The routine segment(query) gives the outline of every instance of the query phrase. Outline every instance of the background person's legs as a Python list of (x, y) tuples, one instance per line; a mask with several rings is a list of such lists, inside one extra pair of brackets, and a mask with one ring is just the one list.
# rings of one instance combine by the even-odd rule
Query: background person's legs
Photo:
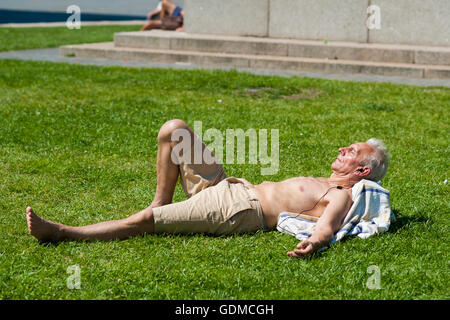
[(161, 19), (162, 19), (167, 16), (171, 16), (173, 12), (177, 6), (176, 4), (169, 0), (162, 0)]
[(174, 30), (178, 28), (182, 27), (182, 18), (179, 17), (181, 20), (176, 22), (171, 19), (175, 18), (172, 16), (175, 10), (177, 10), (176, 15), (180, 17), (180, 10), (182, 15), (182, 9), (177, 7), (177, 5), (169, 0), (163, 0), (158, 20), (153, 20), (147, 21), (144, 25), (139, 31), (146, 31), (154, 29)]
[(151, 21), (147, 21), (143, 27), (139, 30), (142, 31), (156, 29), (160, 29), (162, 24), (161, 21), (162, 20), (149, 20)]

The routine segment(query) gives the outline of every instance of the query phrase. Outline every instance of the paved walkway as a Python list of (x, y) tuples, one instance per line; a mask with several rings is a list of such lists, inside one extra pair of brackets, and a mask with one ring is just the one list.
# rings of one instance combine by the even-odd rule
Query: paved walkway
[(292, 71), (267, 69), (234, 68), (220, 67), (209, 67), (183, 63), (170, 64), (166, 63), (125, 61), (120, 60), (100, 59), (87, 59), (64, 57), (58, 55), (58, 48), (49, 48), (47, 49), (40, 49), (0, 52), (0, 59), (10, 59), (58, 62), (86, 65), (107, 66), (115, 66), (145, 68), (163, 68), (186, 69), (214, 69), (229, 70), (233, 69), (258, 75), (273, 75), (285, 77), (295, 76), (327, 79), (348, 81), (367, 82), (386, 82), (396, 84), (402, 84), (416, 86), (437, 86), (450, 87), (450, 80), (442, 79), (421, 79), (370, 75), (356, 74), (333, 74), (313, 72)]

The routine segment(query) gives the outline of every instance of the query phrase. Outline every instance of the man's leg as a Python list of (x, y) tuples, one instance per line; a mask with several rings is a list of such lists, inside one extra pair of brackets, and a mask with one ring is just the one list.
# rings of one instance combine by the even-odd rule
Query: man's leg
[[(177, 130), (185, 130), (190, 139), (190, 147), (192, 151), (195, 149), (194, 145), (197, 144), (202, 146), (201, 150), (202, 154), (208, 154), (213, 157), (211, 151), (206, 152), (207, 147), (194, 132), (184, 121), (178, 119), (174, 119), (168, 121), (162, 125), (158, 134), (157, 172), (157, 185), (154, 199), (150, 207), (156, 207), (172, 203), (172, 200), (174, 192), (180, 173), (184, 173), (180, 167), (180, 165), (173, 162), (172, 157), (173, 148), (180, 142), (178, 141), (172, 141), (172, 134)], [(216, 164), (207, 165), (206, 163), (201, 165), (193, 165), (192, 167), (197, 170), (205, 172), (209, 174), (216, 172), (218, 168)], [(191, 156), (190, 163), (194, 163), (195, 154), (191, 151)], [(198, 176), (195, 180), (199, 180)], [(192, 194), (196, 194), (195, 190)]]
[(169, 0), (162, 0), (161, 19), (162, 19), (167, 16), (171, 16), (173, 12), (177, 6), (176, 4)]
[[(171, 139), (173, 132), (178, 129), (183, 129), (190, 133), (191, 141), (191, 150), (193, 150), (195, 141), (192, 137), (197, 138), (192, 129), (182, 120), (175, 119), (166, 122), (160, 129), (158, 136), (157, 177), (157, 186), (155, 196), (151, 205), (147, 208), (125, 219), (108, 221), (86, 226), (79, 227), (75, 227), (59, 224), (43, 219), (36, 215), (30, 207), (27, 208), (27, 221), (30, 234), (34, 236), (39, 240), (44, 241), (83, 240), (106, 240), (123, 239), (133, 236), (146, 233), (152, 233), (154, 230), (154, 222), (152, 208), (171, 203), (174, 191), (180, 171), (179, 165), (173, 163), (171, 156), (172, 149), (178, 142)], [(202, 143), (202, 152), (207, 147)]]
[(147, 21), (144, 26), (139, 30), (142, 31), (143, 31), (155, 29), (160, 29), (161, 27), (161, 20), (149, 20), (151, 21)]
[[(174, 173), (176, 168), (180, 178), (180, 183), (187, 197), (189, 198), (204, 189), (217, 184), (222, 180), (226, 178), (225, 172), (220, 162), (196, 133), (182, 120), (175, 119), (169, 121), (163, 125), (158, 136), (159, 149), (158, 152), (158, 169), (160, 169), (157, 174), (158, 179), (157, 191), (154, 202), (161, 200), (161, 196), (166, 196), (168, 200), (163, 200), (163, 204), (171, 203), (174, 188), (177, 180), (175, 174), (170, 180), (163, 172), (163, 168), (168, 169), (168, 173)], [(170, 188), (162, 186), (168, 181)], [(177, 141), (172, 141), (173, 132), (177, 134), (173, 138)], [(166, 146), (165, 150), (162, 146)]]
[(161, 127), (158, 134), (157, 169), (157, 185), (155, 195), (152, 203), (150, 207), (156, 207), (171, 203), (172, 201), (174, 191), (178, 178), (180, 170), (178, 165), (173, 162), (171, 156), (172, 150), (176, 143), (171, 138), (173, 132), (178, 129), (184, 129), (192, 131), (184, 121), (176, 119), (165, 122)]
[(41, 241), (66, 241), (89, 240), (98, 240), (105, 241), (119, 239), (125, 239), (132, 236), (136, 236), (141, 234), (154, 233), (154, 222), (152, 209), (149, 207), (127, 218), (119, 220), (113, 220), (85, 226), (76, 227), (59, 224), (44, 219), (36, 215), (33, 211), (31, 207), (28, 207), (26, 213), (29, 233)]

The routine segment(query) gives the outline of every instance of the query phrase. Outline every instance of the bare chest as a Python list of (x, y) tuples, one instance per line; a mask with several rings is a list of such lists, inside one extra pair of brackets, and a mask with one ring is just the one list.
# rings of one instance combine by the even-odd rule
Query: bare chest
[(303, 180), (298, 180), (292, 183), (287, 187), (286, 196), (283, 200), (285, 204), (284, 212), (286, 211), (320, 217), (323, 213), (329, 202), (325, 197), (327, 190), (327, 186), (319, 182), (307, 178)]
[(321, 216), (328, 204), (328, 200), (324, 199), (329, 185), (321, 179), (323, 178), (303, 177), (296, 177), (277, 183), (272, 184), (266, 187), (273, 189), (268, 194), (270, 195), (271, 201), (277, 207), (273, 209), (279, 213), (285, 211), (304, 214), (319, 217)]

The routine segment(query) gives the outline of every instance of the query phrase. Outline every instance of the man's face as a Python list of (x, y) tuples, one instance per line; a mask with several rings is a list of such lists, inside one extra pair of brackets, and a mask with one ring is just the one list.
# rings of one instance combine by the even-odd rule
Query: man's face
[(350, 174), (355, 172), (358, 168), (362, 168), (361, 163), (365, 158), (368, 155), (375, 151), (373, 147), (366, 143), (362, 142), (358, 142), (346, 147), (339, 148), (339, 154), (335, 161), (331, 165), (333, 171), (337, 173), (344, 174)]

